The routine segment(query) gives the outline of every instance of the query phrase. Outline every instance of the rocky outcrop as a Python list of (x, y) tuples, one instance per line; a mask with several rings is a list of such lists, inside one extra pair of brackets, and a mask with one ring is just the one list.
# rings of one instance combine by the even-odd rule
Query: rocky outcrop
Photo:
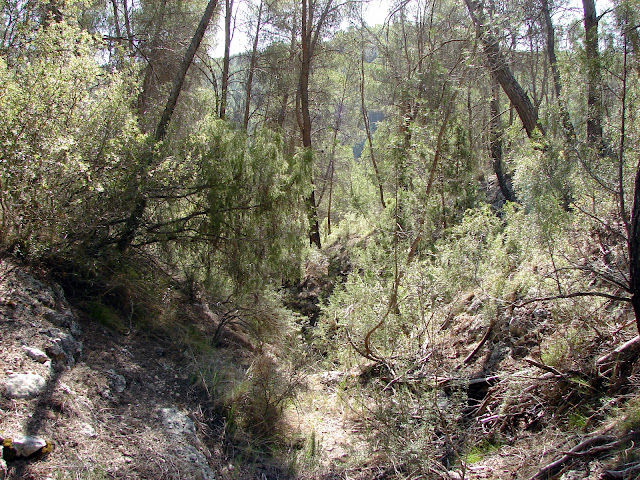
[(198, 444), (198, 439), (194, 423), (185, 413), (175, 408), (171, 407), (159, 409), (158, 414), (159, 419), (162, 423), (174, 456), (174, 461), (179, 464), (180, 468), (185, 478), (191, 478), (199, 480), (215, 480), (215, 473), (210, 469), (206, 458), (200, 449), (196, 448)]

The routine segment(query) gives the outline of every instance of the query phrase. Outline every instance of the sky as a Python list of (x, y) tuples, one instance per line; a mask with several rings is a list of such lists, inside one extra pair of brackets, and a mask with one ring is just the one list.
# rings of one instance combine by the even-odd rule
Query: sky
[[(363, 15), (365, 20), (368, 25), (376, 25), (383, 24), (389, 11), (389, 8), (393, 0), (371, 0), (363, 6)], [(566, 9), (558, 12), (554, 15), (554, 22), (557, 22), (561, 16), (565, 22), (574, 17), (577, 19), (582, 12), (582, 0), (568, 0)], [(231, 45), (231, 55), (245, 52), (251, 48), (251, 40), (242, 30), (242, 28), (237, 28)], [(216, 37), (217, 41), (213, 53), (213, 57), (222, 57), (224, 49), (224, 36), (223, 17), (220, 15)], [(596, 6), (599, 14), (612, 7), (615, 0), (596, 0)], [(240, 3), (242, 9), (247, 3), (241, 0)], [(243, 15), (238, 15), (239, 19)]]
[[(391, 0), (372, 0), (363, 6), (363, 15), (365, 20), (368, 25), (375, 25), (384, 23), (389, 7)], [(231, 55), (245, 52), (251, 48), (251, 39), (243, 32), (241, 28), (237, 28), (231, 43)], [(216, 44), (213, 53), (213, 57), (222, 57), (224, 52), (224, 20), (223, 16), (219, 16), (216, 34)], [(245, 5), (245, 2), (240, 2), (240, 9)], [(242, 15), (238, 15), (239, 19)]]

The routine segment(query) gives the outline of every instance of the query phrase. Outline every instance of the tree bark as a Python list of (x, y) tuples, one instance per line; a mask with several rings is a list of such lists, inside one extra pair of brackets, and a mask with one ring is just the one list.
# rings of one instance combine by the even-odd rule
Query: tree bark
[(225, 39), (224, 50), (223, 67), (221, 83), (220, 118), (223, 119), (226, 117), (226, 113), (229, 81), (230, 59), (231, 28), (233, 7), (233, 0), (225, 0)]
[(252, 86), (253, 78), (257, 60), (257, 52), (258, 48), (260, 31), (262, 26), (261, 26), (263, 7), (263, 1), (261, 0), (259, 5), (255, 36), (253, 40), (252, 50), (246, 86), (245, 97), (245, 105), (243, 123), (244, 130), (247, 130), (250, 117), (250, 105)]
[(490, 70), (494, 78), (500, 85), (516, 110), (529, 138), (535, 138), (539, 135), (544, 136), (545, 132), (538, 120), (537, 112), (529, 97), (517, 81), (500, 49), (498, 40), (490, 31), (485, 21), (482, 4), (478, 6), (473, 0), (465, 0), (466, 5), (476, 29), (477, 34), (482, 44), (483, 50), (487, 58)]

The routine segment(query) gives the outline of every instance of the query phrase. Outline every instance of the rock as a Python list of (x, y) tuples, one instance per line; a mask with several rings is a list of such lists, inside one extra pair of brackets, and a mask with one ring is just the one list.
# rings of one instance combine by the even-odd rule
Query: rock
[(8, 398), (13, 398), (24, 399), (33, 398), (40, 394), (47, 384), (45, 380), (41, 375), (30, 374), (13, 374), (8, 376), (4, 385), (5, 393)]
[(172, 435), (179, 436), (188, 436), (195, 437), (196, 433), (195, 426), (192, 420), (184, 413), (175, 408), (161, 408), (159, 411), (159, 417), (166, 431)]
[(23, 346), (23, 349), (28, 357), (40, 363), (45, 363), (49, 358), (46, 353), (41, 350), (34, 348)]
[(59, 363), (63, 363), (69, 366), (73, 366), (82, 353), (82, 343), (76, 340), (72, 334), (66, 334), (56, 329), (50, 329), (46, 332), (55, 338), (51, 339), (49, 346), (45, 349), (48, 356), (53, 360)]
[(44, 318), (50, 322), (56, 325), (61, 327), (68, 328), (72, 335), (79, 336), (81, 333), (81, 329), (75, 320), (75, 316), (70, 312), (59, 312), (51, 310), (44, 314)]
[[(4, 442), (6, 449), (11, 451), (12, 456), (17, 457), (28, 457), (51, 446), (47, 441), (40, 437), (32, 436), (16, 436), (18, 437), (7, 438)], [(6, 444), (10, 442), (10, 446)]]
[(116, 373), (114, 370), (110, 370), (106, 373), (110, 376), (110, 388), (118, 393), (122, 393), (126, 389), (127, 383), (125, 377)]
[(88, 423), (83, 423), (79, 425), (79, 430), (81, 434), (87, 437), (92, 438), (96, 437), (98, 435), (97, 434), (94, 427)]
[(161, 408), (158, 412), (158, 416), (165, 430), (167, 436), (172, 447), (172, 453), (174, 457), (172, 461), (178, 465), (183, 473), (184, 478), (191, 478), (201, 480), (215, 480), (215, 474), (208, 464), (206, 457), (196, 446), (198, 445), (198, 440), (194, 423), (186, 414), (175, 408)]

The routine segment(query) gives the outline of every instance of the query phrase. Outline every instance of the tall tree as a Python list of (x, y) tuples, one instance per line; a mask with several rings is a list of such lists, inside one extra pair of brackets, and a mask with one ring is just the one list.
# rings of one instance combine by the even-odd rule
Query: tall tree
[(233, 0), (225, 0), (225, 14), (224, 23), (225, 27), (223, 67), (221, 82), (220, 113), (219, 117), (223, 120), (226, 116), (228, 93), (230, 73), (230, 47), (233, 33), (232, 29), (233, 17)]
[(473, 0), (464, 0), (475, 27), (477, 35), (481, 43), (488, 62), (489, 68), (494, 78), (500, 85), (515, 108), (528, 136), (544, 135), (544, 129), (539, 122), (537, 110), (527, 94), (515, 77), (509, 66), (505, 57), (500, 48), (499, 40), (491, 31), (490, 27), (487, 23), (483, 5)]
[[(301, 31), (300, 35), (301, 53), (300, 74), (298, 88), (299, 101), (298, 118), (303, 147), (307, 150), (308, 154), (312, 154), (312, 126), (310, 110), (309, 90), (312, 62), (321, 32), (324, 30), (330, 15), (337, 10), (332, 0), (326, 0), (323, 5), (311, 0), (301, 0)], [(308, 199), (309, 217), (309, 236), (310, 244), (315, 245), (319, 248), (321, 244), (319, 225), (315, 195), (315, 189), (313, 189)]]
[(244, 130), (247, 130), (250, 118), (250, 110), (252, 87), (254, 75), (257, 63), (258, 53), (258, 49), (260, 34), (262, 27), (262, 18), (264, 2), (260, 0), (257, 14), (255, 34), (254, 35), (247, 77), (245, 92), (245, 101), (243, 123)]
[[(198, 26), (186, 51), (179, 69), (176, 74), (162, 115), (156, 127), (153, 139), (155, 144), (162, 142), (166, 137), (168, 125), (175, 110), (178, 98), (181, 92), (187, 72), (200, 45), (217, 5), (218, 0), (209, 0)], [(147, 205), (147, 201), (143, 192), (137, 191), (134, 197), (134, 206), (125, 223), (124, 229), (118, 242), (119, 251), (125, 251), (131, 244), (141, 224)], [(146, 176), (146, 172), (153, 160), (153, 149), (142, 162), (142, 176)]]
[(598, 29), (599, 19), (596, 12), (595, 0), (583, 0), (583, 4), (585, 36), (585, 56), (587, 75), (587, 139), (588, 143), (600, 150), (604, 152), (603, 138), (602, 115), (603, 110), (602, 105), (602, 83), (601, 62), (598, 43)]

